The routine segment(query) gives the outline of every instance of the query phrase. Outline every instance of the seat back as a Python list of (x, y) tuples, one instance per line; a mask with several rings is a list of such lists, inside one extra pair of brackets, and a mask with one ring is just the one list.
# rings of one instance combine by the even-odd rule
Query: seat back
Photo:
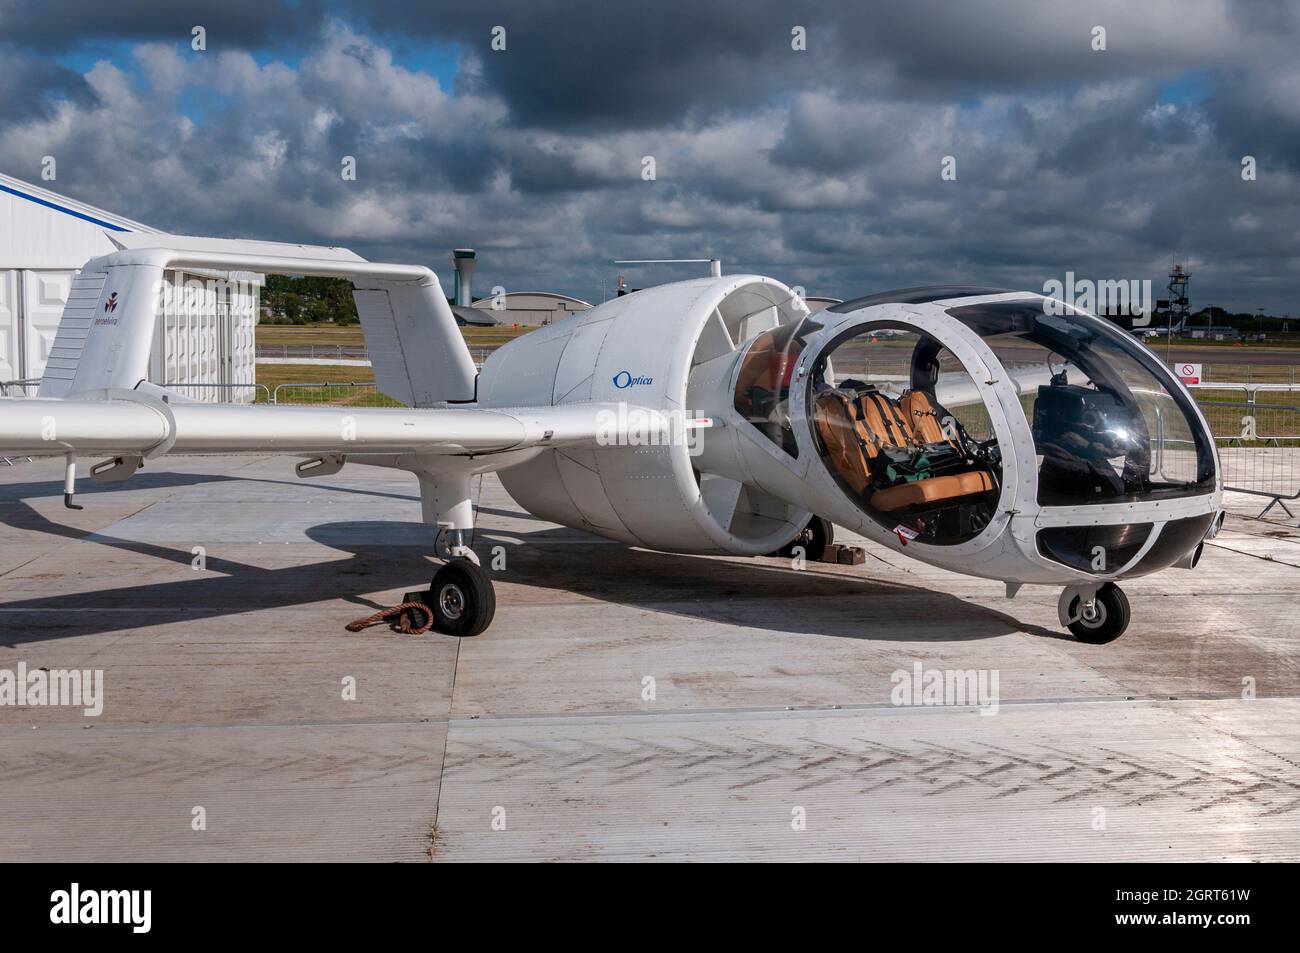
[(900, 409), (908, 420), (910, 429), (916, 442), (922, 444), (947, 443), (960, 451), (960, 446), (946, 434), (942, 425), (935, 405), (926, 392), (918, 390), (908, 390), (899, 400)]
[(866, 430), (857, 412), (857, 402), (841, 391), (833, 390), (820, 395), (814, 404), (814, 421), (830, 462), (834, 468), (856, 493), (863, 493), (871, 481), (871, 465), (879, 451), (872, 434)]
[(885, 394), (872, 390), (861, 394), (857, 401), (863, 422), (870, 433), (881, 445), (906, 450), (913, 444), (912, 427), (897, 403)]

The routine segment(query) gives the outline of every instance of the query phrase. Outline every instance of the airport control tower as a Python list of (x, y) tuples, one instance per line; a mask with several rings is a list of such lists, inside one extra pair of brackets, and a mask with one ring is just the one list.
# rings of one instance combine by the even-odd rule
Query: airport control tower
[(1184, 270), (1182, 264), (1174, 264), (1169, 275), (1168, 324), (1170, 335), (1176, 332), (1184, 330), (1190, 317), (1190, 307), (1187, 292), (1187, 287), (1190, 273)]
[(455, 271), (455, 287), (454, 296), (457, 306), (468, 307), (473, 305), (471, 285), (472, 276), (476, 266), (476, 251), (471, 248), (455, 248), (453, 252), (453, 267)]

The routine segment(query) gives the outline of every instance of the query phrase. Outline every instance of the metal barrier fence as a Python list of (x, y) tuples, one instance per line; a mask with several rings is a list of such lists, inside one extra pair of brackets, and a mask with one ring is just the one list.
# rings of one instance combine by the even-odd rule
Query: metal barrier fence
[[(255, 355), (259, 358), (294, 359), (329, 361), (330, 360), (370, 360), (366, 344), (314, 344), (300, 345), (278, 344), (261, 344), (256, 347)], [(481, 365), (495, 348), (489, 347), (469, 347), (475, 365)]]
[(1208, 383), (1189, 387), (1206, 417), (1216, 439), (1248, 443), (1262, 441), (1300, 441), (1300, 384), (1294, 388), (1284, 385), (1238, 385)]
[(269, 397), (273, 404), (378, 407), (402, 407), (401, 403), (382, 393), (374, 382), (288, 383), (277, 385)]
[(260, 384), (177, 383), (169, 383), (162, 386), (191, 400), (207, 403), (238, 403), (242, 404), (271, 402), (272, 396), (270, 389), (266, 385)]
[(1216, 440), (1225, 489), (1271, 499), (1259, 516), (1264, 516), (1275, 506), (1280, 506), (1289, 516), (1295, 516), (1286, 504), (1300, 499), (1300, 385), (1277, 383), (1210, 383), (1190, 386)]
[(277, 344), (258, 344), (255, 353), (256, 357), (285, 358), (303, 358), (311, 360), (341, 360), (345, 359), (360, 360), (368, 359), (367, 347), (363, 344), (315, 344), (299, 345)]
[(34, 397), (40, 384), (40, 379), (31, 379), (29, 380), (19, 380), (0, 382), (0, 397)]
[(1294, 387), (1300, 384), (1300, 364), (1262, 364), (1233, 362), (1230, 355), (1226, 355), (1223, 361), (1202, 364), (1202, 381), (1209, 383), (1216, 382), (1242, 383), (1247, 385), (1262, 384), (1282, 384)]

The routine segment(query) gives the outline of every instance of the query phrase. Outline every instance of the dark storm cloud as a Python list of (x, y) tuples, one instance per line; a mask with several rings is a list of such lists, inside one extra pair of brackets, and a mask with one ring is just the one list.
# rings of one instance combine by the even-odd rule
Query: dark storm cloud
[[(1235, 3), (1136, 4), (1125, 2), (1044, 3), (1039, 0), (975, 3), (932, 0), (857, 3), (774, 0), (659, 0), (653, 3), (612, 3), (601, 0), (501, 0), (451, 5), (432, 16), (415, 0), (347, 0), (355, 16), (400, 44), (416, 37), (455, 41), (482, 61), (482, 81), (510, 101), (515, 122), (556, 128), (639, 127), (677, 119), (706, 118), (802, 90), (823, 89), (906, 98), (953, 98), (1032, 89), (1067, 88), (1078, 83), (1147, 75), (1176, 76), (1179, 72), (1234, 61), (1249, 43), (1257, 63), (1291, 58), (1298, 14), (1291, 4)], [(807, 30), (807, 53), (791, 50), (791, 30), (797, 25)], [(491, 31), (498, 25), (506, 29), (507, 50), (491, 51)], [(1106, 52), (1093, 50), (1093, 29), (1104, 27)]]
[(207, 31), (210, 44), (246, 48), (277, 42), (312, 42), (319, 29), (325, 6), (323, 0), (192, 0), (180, 4), (164, 1), (107, 3), (102, 0), (61, 0), (51, 3), (38, 3), (27, 0), (0, 0), (0, 33), (8, 42), (48, 51), (71, 50), (88, 43), (128, 40), (190, 41), (192, 27), (201, 24)]
[[(171, 230), (348, 245), (367, 257), (428, 263), (444, 273), (450, 246), (479, 246), (481, 287), (548, 288), (597, 299), (614, 257), (721, 257), (728, 272), (759, 271), (835, 296), (945, 280), (1035, 288), (1070, 269), (1083, 277), (1160, 279), (1174, 253), (1191, 257), (1195, 300), (1297, 311), (1285, 289), (1300, 282), (1300, 82), (1295, 5), (1196, 0), (1176, 2), (826, 3), (730, 2), (439, 4), (400, 2), (211, 4), (177, 14), (75, 3), (33, 14), (0, 0), (0, 25), (11, 46), (0, 80), (0, 170), (35, 179), (41, 155), (59, 157), (58, 190)], [(128, 44), (82, 74), (54, 65), (57, 58), (114, 39)], [(194, 22), (209, 28), (209, 53), (195, 54), (185, 41)], [(675, 271), (630, 270), (633, 285), (687, 276)], [(1240, 159), (1259, 159), (1258, 181), (1241, 181)], [(807, 52), (790, 49), (795, 25), (807, 28)], [(491, 29), (507, 30), (507, 51), (490, 50)], [(339, 176), (343, 156), (356, 158), (356, 182)], [(1106, 29), (1106, 51), (1091, 48), (1096, 25)], [(956, 181), (939, 176), (947, 155), (956, 162)], [(642, 178), (644, 157), (654, 158), (656, 177)]]
[(94, 101), (94, 95), (82, 75), (72, 70), (0, 44), (0, 103), (4, 103), (3, 112), (0, 116), (0, 129), (8, 121), (20, 121), (38, 117), (48, 117), (59, 102), (70, 101), (86, 107)]
[[(789, 35), (800, 6), (761, 0), (746, 4), (689, 2), (623, 3), (599, 2), (486, 2), (450, 6), (431, 17), (416, 17), (417, 3), (384, 1), (351, 4), (358, 18), (399, 42), (410, 36), (455, 41), (482, 62), (481, 82), (510, 101), (514, 119), (522, 124), (561, 128), (608, 128), (645, 127), (755, 102), (784, 89), (793, 65)], [(506, 51), (491, 51), (492, 30), (499, 26), (505, 28)], [(819, 73), (822, 64), (807, 61), (797, 65)]]
[(1300, 172), (1300, 82), (1295, 68), (1288, 74), (1261, 75), (1257, 73), (1237, 73), (1225, 78), (1207, 102), (1207, 109), (1214, 122), (1225, 152), (1238, 158), (1251, 154), (1267, 168), (1286, 168)]

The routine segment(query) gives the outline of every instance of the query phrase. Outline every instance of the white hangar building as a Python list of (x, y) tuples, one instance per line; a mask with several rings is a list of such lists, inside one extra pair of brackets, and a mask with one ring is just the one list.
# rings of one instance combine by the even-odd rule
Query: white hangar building
[(543, 326), (562, 319), (571, 314), (591, 310), (592, 304), (565, 294), (546, 292), (508, 292), (496, 297), (486, 297), (473, 302), (473, 308), (491, 313), (500, 325)]
[[(7, 176), (0, 174), (0, 383), (39, 380), (49, 362), (55, 334), (74, 277), (87, 260), (127, 247), (147, 247), (159, 230)], [(170, 272), (150, 366), (150, 379), (157, 384), (200, 385), (177, 389), (199, 400), (252, 401), (255, 379), (255, 329), (263, 276), (244, 273), (192, 273)], [(9, 394), (35, 394), (35, 385), (6, 388)]]

